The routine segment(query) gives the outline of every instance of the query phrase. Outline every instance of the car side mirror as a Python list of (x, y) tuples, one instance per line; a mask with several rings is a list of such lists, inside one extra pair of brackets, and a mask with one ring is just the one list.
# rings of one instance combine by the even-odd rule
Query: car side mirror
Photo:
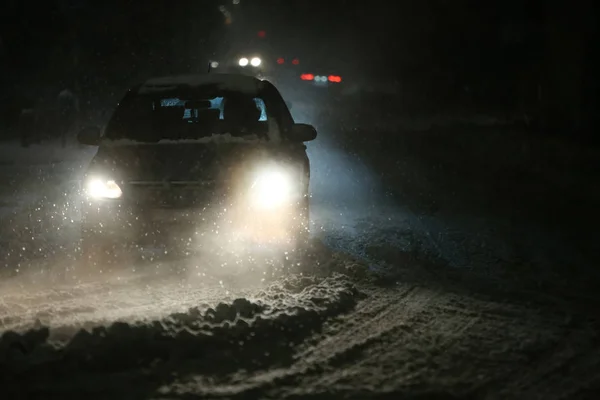
[(81, 144), (93, 146), (98, 146), (101, 141), (101, 133), (99, 128), (95, 126), (88, 126), (81, 129), (77, 136), (77, 141)]
[(299, 142), (305, 142), (314, 140), (317, 136), (316, 128), (309, 124), (297, 123), (292, 126), (290, 132), (289, 137), (292, 141)]

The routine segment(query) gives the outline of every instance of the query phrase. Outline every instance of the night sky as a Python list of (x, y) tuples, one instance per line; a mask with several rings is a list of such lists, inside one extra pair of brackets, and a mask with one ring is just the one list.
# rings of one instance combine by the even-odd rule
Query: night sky
[[(466, 91), (478, 103), (504, 109), (514, 109), (520, 103), (535, 102), (539, 85), (545, 86), (551, 104), (568, 97), (582, 109), (592, 108), (597, 85), (594, 69), (595, 3), (587, 0), (574, 4), (564, 1), (516, 1), (488, 2), (461, 0), (447, 1), (360, 2), (339, 0), (326, 2), (261, 0), (243, 0), (235, 6), (231, 1), (187, 1), (169, 2), (66, 0), (44, 1), (34, 6), (14, 0), (2, 4), (0, 84), (5, 98), (28, 97), (44, 102), (64, 87), (76, 88), (85, 99), (109, 99), (135, 82), (157, 75), (205, 71), (207, 61), (232, 49), (265, 44), (275, 53), (302, 58), (304, 64), (337, 70), (361, 85), (399, 83), (415, 101), (435, 105), (455, 103)], [(221, 5), (231, 14), (231, 24), (220, 9)], [(267, 34), (263, 40), (256, 36), (261, 29)], [(548, 107), (560, 108), (556, 103)]]

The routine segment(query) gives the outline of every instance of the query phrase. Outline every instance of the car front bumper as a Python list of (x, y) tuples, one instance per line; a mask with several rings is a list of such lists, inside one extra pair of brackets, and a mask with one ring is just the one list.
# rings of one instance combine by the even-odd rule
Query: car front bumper
[(254, 208), (240, 205), (216, 205), (203, 207), (183, 208), (142, 207), (125, 202), (105, 200), (107, 201), (89, 201), (84, 204), (82, 218), (82, 232), (84, 237), (113, 242), (144, 244), (160, 242), (165, 243), (183, 243), (188, 244), (208, 239), (221, 243), (241, 242), (259, 245), (264, 244), (281, 244), (290, 243), (296, 239), (299, 232), (307, 231), (308, 209), (301, 202), (267, 209)]

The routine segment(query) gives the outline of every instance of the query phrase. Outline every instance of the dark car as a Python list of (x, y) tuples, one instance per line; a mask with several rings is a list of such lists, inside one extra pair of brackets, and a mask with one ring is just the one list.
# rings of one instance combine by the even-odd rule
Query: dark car
[(304, 142), (316, 139), (316, 130), (310, 125), (295, 123), (279, 91), (270, 82), (243, 75), (208, 74), (197, 76), (168, 77), (152, 79), (129, 90), (117, 107), (103, 134), (92, 128), (83, 129), (78, 136), (81, 143), (100, 146), (85, 175), (83, 186), (85, 196), (82, 215), (82, 247), (85, 258), (93, 263), (109, 261), (118, 249), (165, 243), (173, 247), (181, 245), (188, 249), (199, 249), (208, 245), (199, 238), (217, 238), (209, 245), (239, 243), (251, 246), (275, 245), (286, 248), (298, 246), (306, 240), (309, 223), (309, 189), (310, 167)]

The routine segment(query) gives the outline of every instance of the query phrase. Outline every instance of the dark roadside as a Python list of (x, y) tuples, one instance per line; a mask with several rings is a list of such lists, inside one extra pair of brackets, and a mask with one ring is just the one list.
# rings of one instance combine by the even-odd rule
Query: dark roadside
[(600, 149), (554, 137), (543, 137), (518, 126), (504, 125), (489, 126), (455, 125), (434, 127), (424, 130), (383, 130), (347, 129), (338, 131), (340, 145), (357, 156), (378, 173), (388, 192), (398, 206), (409, 210), (419, 222), (419, 226), (435, 243), (437, 254), (428, 254), (447, 272), (461, 280), (475, 281), (564, 300), (584, 301), (589, 309), (600, 303), (600, 297), (596, 295), (600, 282), (599, 260), (595, 250), (595, 232), (598, 220), (596, 207), (600, 202), (600, 186), (597, 181)]
[(90, 150), (74, 147), (61, 150), (54, 142), (22, 148), (11, 142), (6, 147), (2, 155), (4, 165), (0, 166), (1, 176), (7, 178), (0, 184), (2, 213), (0, 217), (0, 278), (5, 278), (17, 275), (27, 270), (40, 271), (44, 269), (44, 265), (58, 255), (66, 257), (73, 256), (71, 247), (73, 243), (68, 238), (77, 223), (77, 205), (73, 200), (72, 193), (77, 190), (79, 172), (89, 157)]

